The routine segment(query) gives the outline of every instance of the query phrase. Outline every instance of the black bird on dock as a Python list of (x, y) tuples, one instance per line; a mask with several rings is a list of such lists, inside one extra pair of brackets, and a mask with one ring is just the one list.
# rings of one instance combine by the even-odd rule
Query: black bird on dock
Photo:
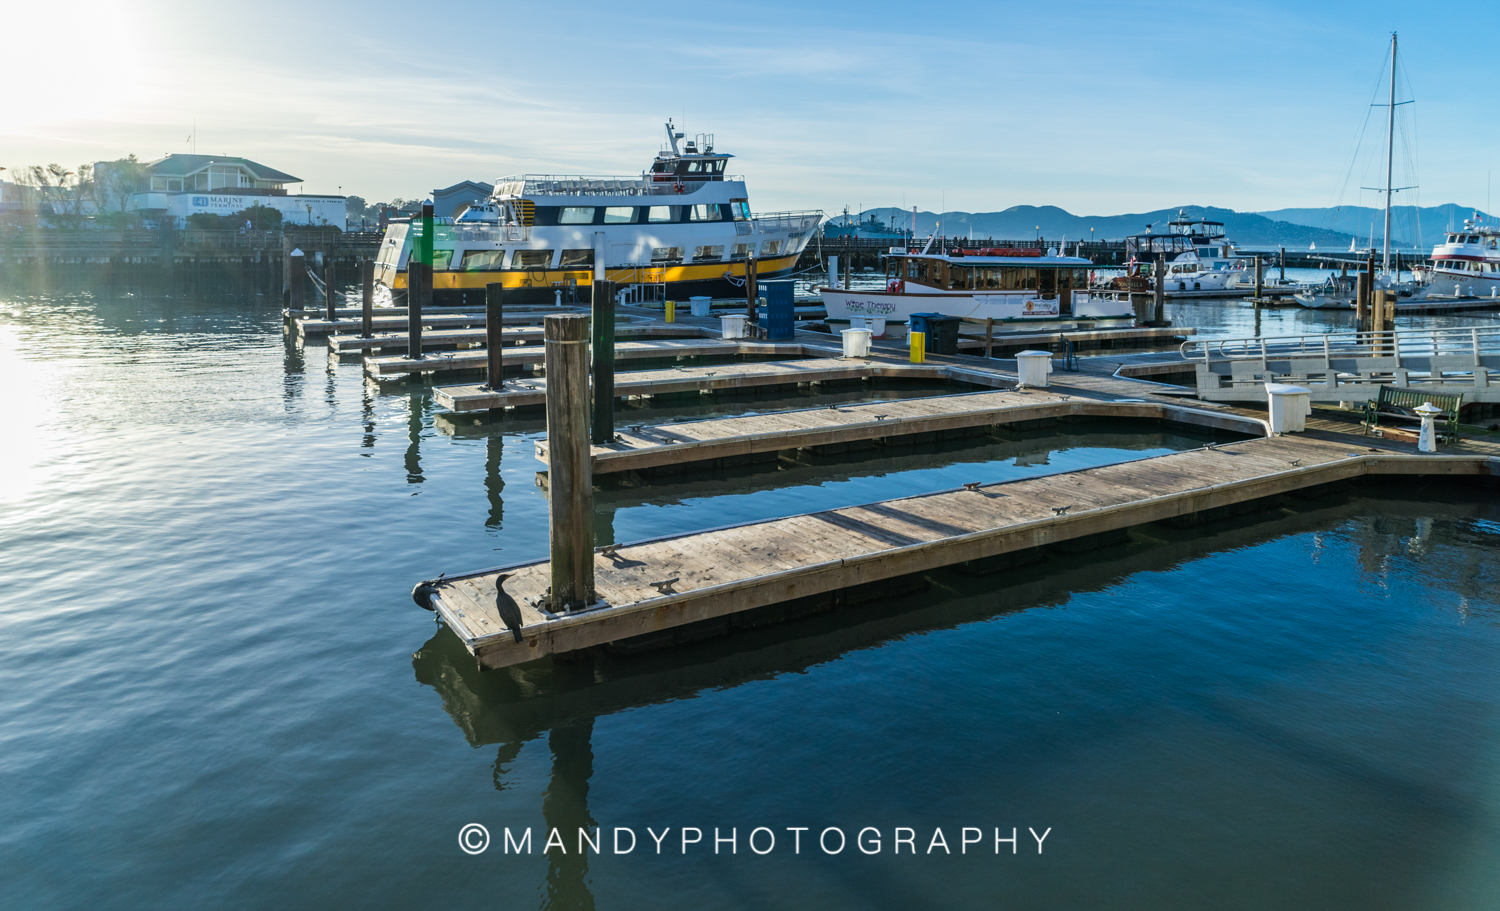
[(495, 583), (497, 595), (496, 600), (497, 611), (508, 629), (512, 632), (515, 642), (519, 644), (522, 640), (521, 630), (522, 620), (520, 608), (515, 599), (503, 590), (502, 583), (512, 574), (500, 574), (495, 578)]

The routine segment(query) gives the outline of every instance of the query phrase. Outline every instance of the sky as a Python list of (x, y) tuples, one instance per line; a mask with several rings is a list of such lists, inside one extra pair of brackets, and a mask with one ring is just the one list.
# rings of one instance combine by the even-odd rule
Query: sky
[(729, 172), (745, 176), (756, 211), (920, 206), (927, 211), (995, 211), (1015, 205), (1056, 205), (1080, 215), (1107, 215), (1197, 204), (1247, 211), (1342, 204), (1380, 205), (1379, 195), (1358, 188), (1384, 181), (1379, 103), (1390, 31), (1399, 31), (1404, 76), (1397, 160), (1397, 204), (1488, 206), (1490, 175), (1500, 155), (1500, 123), (1487, 106), (1500, 92), (1500, 69), (1486, 65), (1500, 21), (1500, 5), (1465, 5), (1457, 29), (1434, 3), (1406, 2), (980, 3), (788, 2), (653, 4), (566, 2), (260, 2), (251, 5), (80, 0), (60, 9), (33, 3), (6, 10), (7, 72), (0, 109), (0, 168), (193, 151), (246, 157), (303, 178), (302, 192), (357, 194), (370, 201), (417, 197), (461, 180), (525, 173), (632, 176), (649, 165), (671, 117), (685, 134), (715, 133), (717, 150), (736, 155)]

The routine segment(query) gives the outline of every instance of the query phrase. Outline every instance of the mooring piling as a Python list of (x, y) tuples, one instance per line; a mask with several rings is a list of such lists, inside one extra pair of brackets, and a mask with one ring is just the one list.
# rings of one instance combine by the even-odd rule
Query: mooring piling
[(1154, 316), (1153, 323), (1158, 326), (1165, 325), (1165, 301), (1166, 267), (1166, 254), (1157, 254), (1155, 267), (1156, 277), (1154, 293)]
[(362, 319), (361, 334), (363, 338), (373, 338), (374, 261), (366, 260), (361, 263), (362, 299)]
[(1253, 259), (1254, 277), (1254, 294), (1255, 306), (1259, 308), (1263, 292), (1263, 263), (1261, 255), (1255, 255)]
[(292, 250), (288, 258), (288, 310), (294, 314), (301, 315), (304, 311), (304, 301), (306, 270), (305, 257), (300, 248)]
[(331, 251), (325, 260), (324, 281), (325, 300), (327, 319), (331, 321), (337, 320), (336, 266)]
[(746, 263), (746, 276), (745, 280), (746, 298), (746, 308), (747, 324), (756, 322), (757, 276), (758, 267), (755, 250), (752, 248), (748, 253)]
[(580, 314), (549, 314), (544, 321), (548, 454), (551, 608), (555, 613), (588, 606), (594, 601), (592, 467), (587, 414), (589, 391), (588, 345), (590, 317)]
[(486, 336), (487, 374), (485, 388), (496, 390), (503, 388), (503, 297), (504, 289), (502, 283), (488, 283), (485, 288), (486, 316)]
[(614, 282), (599, 280), (594, 282), (592, 311), (593, 421), (592, 442), (598, 446), (612, 442), (614, 436), (615, 362), (615, 309)]
[(421, 233), (408, 266), (408, 327), (409, 345), (407, 357), (418, 360), (422, 359), (422, 308), (431, 303), (433, 272), (432, 273), (434, 222), (432, 202), (428, 201), (421, 206)]

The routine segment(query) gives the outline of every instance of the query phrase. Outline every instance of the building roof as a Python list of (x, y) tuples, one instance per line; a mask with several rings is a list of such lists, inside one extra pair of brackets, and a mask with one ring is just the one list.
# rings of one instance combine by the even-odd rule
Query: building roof
[(244, 158), (227, 156), (184, 154), (168, 154), (165, 158), (145, 164), (149, 172), (152, 176), (183, 176), (195, 173), (206, 168), (211, 164), (227, 165), (231, 164), (245, 166), (257, 180), (279, 183), (301, 183), (301, 179)]
[(434, 196), (466, 190), (473, 190), (482, 192), (487, 195), (493, 192), (494, 188), (492, 184), (467, 180), (465, 180), (445, 188), (432, 190)]

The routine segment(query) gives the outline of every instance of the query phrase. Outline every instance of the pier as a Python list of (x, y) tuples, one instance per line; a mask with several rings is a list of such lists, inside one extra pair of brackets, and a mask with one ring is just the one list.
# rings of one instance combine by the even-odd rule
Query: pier
[[(1118, 533), (1135, 525), (1170, 520), (1191, 522), (1282, 495), (1367, 476), (1430, 475), (1493, 477), (1500, 473), (1500, 449), (1449, 455), (1418, 454), (1401, 444), (1316, 430), (1302, 435), (1255, 440), (995, 485), (977, 484), (930, 494), (600, 548), (592, 556), (597, 599), (584, 611), (552, 612), (544, 600), (552, 569), (542, 560), (439, 579), (430, 603), (482, 667), (499, 668), (544, 656), (639, 637), (669, 638), (688, 623), (759, 624), (769, 619), (757, 611), (780, 605), (790, 616), (815, 607), (808, 602), (846, 590), (958, 563), (975, 572), (1003, 571), (1007, 554)], [(522, 609), (519, 643), (496, 610), (496, 578), (504, 573), (503, 589)]]

